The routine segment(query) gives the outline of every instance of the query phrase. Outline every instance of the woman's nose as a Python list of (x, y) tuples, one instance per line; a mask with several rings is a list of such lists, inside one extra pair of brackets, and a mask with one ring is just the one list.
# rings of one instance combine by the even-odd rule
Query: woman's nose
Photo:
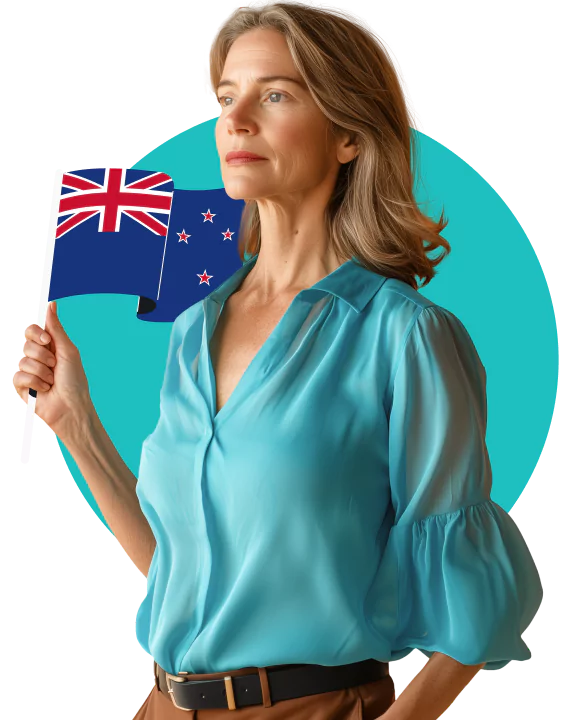
[(241, 130), (245, 129), (252, 132), (256, 131), (257, 127), (257, 123), (252, 109), (250, 104), (243, 101), (239, 103), (240, 104), (229, 110), (225, 117), (228, 128), (235, 132)]

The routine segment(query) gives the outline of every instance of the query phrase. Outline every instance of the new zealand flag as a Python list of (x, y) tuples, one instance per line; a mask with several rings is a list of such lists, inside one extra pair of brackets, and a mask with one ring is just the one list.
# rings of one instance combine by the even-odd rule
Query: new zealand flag
[(113, 293), (139, 296), (137, 314), (140, 319), (161, 322), (171, 322), (188, 307), (203, 299), (241, 266), (237, 238), (244, 202), (230, 198), (223, 188), (199, 191), (175, 189), (171, 177), (161, 172), (133, 169), (97, 168), (66, 172), (63, 176), (48, 301), (81, 294)]

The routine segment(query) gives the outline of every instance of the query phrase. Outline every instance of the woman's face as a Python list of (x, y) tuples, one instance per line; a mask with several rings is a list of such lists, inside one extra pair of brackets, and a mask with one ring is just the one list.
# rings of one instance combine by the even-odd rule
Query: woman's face
[[(333, 138), (328, 120), (315, 103), (301, 76), (296, 70), (284, 36), (273, 29), (255, 29), (242, 35), (233, 43), (226, 59), (221, 80), (231, 80), (231, 85), (221, 83), (217, 89), (217, 96), (221, 105), (221, 113), (216, 125), (216, 139), (225, 190), (232, 199), (259, 199), (277, 196), (282, 199), (287, 196), (300, 200), (311, 189), (322, 184), (326, 179), (331, 192), (341, 162), (346, 162), (356, 155), (352, 145), (343, 148)], [(227, 152), (246, 149), (267, 159), (262, 161), (231, 165), (225, 159)], [(298, 81), (276, 79), (257, 81), (264, 76), (287, 76)]]

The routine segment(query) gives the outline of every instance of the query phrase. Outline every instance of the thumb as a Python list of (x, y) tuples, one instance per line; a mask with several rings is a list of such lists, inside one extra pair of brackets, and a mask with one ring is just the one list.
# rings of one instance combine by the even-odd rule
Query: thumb
[(58, 344), (68, 342), (70, 341), (63, 327), (57, 314), (57, 308), (55, 300), (49, 303), (49, 309), (46, 315), (46, 329), (53, 337)]

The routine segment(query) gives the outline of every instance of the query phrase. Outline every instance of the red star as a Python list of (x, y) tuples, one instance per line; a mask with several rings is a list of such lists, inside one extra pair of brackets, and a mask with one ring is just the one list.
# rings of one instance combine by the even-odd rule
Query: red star
[(177, 233), (180, 239), (179, 242), (183, 241), (187, 243), (187, 238), (191, 237), (191, 235), (186, 234), (184, 229), (183, 228), (181, 233)]
[(226, 239), (232, 240), (232, 235), (235, 234), (235, 231), (231, 232), (227, 229), (228, 230), (222, 233), (224, 241)]
[(202, 213), (200, 214), (204, 215), (204, 222), (207, 221), (213, 222), (212, 219), (216, 214), (212, 214), (210, 211), (210, 209), (208, 209), (207, 213)]
[(197, 274), (197, 275), (200, 279), (200, 283), (198, 284), (207, 283), (209, 286), (209, 279), (213, 277), (213, 275), (207, 275), (206, 269), (203, 274)]

